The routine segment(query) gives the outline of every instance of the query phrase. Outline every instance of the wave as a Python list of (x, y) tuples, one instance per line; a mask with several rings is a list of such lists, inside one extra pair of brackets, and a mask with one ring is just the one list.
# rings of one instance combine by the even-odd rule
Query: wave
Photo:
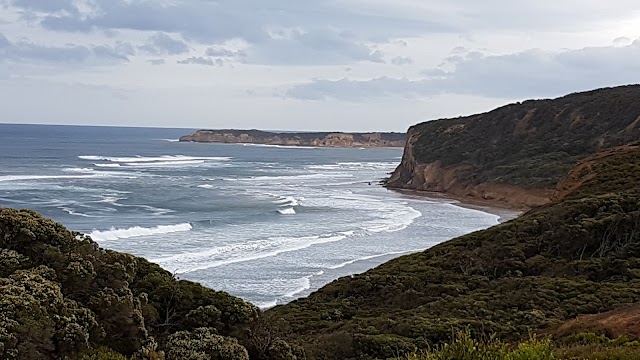
[(216, 188), (212, 185), (208, 184), (202, 184), (204, 185), (200, 185), (196, 186), (199, 188), (210, 189)]
[(64, 211), (70, 215), (83, 217), (90, 218), (96, 218), (99, 216), (90, 215), (74, 211), (73, 209), (66, 207), (60, 207), (58, 208)]
[(17, 181), (40, 180), (63, 179), (73, 179), (94, 178), (102, 176), (109, 176), (104, 174), (92, 174), (90, 175), (12, 175), (0, 176), (0, 182), (9, 181)]
[(311, 288), (311, 278), (315, 276), (319, 276), (324, 274), (324, 270), (320, 270), (320, 271), (296, 280), (301, 281), (301, 285), (297, 288), (283, 295), (283, 297), (292, 298), (301, 293)]
[(297, 199), (291, 196), (281, 197), (282, 198), (273, 202), (280, 205), (278, 206), (287, 207), (295, 207), (300, 205)]
[(318, 147), (312, 146), (306, 146), (286, 145), (280, 145), (264, 144), (244, 143), (243, 142), (242, 146), (263, 147), (273, 148), (290, 149), (318, 149)]
[(112, 168), (116, 168), (121, 167), (121, 165), (117, 163), (95, 163), (94, 166), (101, 167)]
[(262, 310), (267, 310), (274, 307), (278, 305), (278, 304), (277, 300), (271, 300), (273, 301), (263, 302), (254, 302), (255, 305)]
[(63, 172), (78, 173), (90, 173), (94, 171), (94, 169), (90, 168), (66, 168), (62, 169)]
[(88, 235), (95, 241), (102, 241), (124, 239), (154, 235), (159, 235), (180, 232), (184, 232), (192, 230), (193, 226), (189, 223), (182, 223), (184, 224), (170, 225), (163, 225), (147, 228), (137, 226), (135, 227), (124, 229), (118, 229), (114, 227), (106, 231), (101, 231), (95, 230)]
[(332, 164), (310, 165), (305, 168), (312, 170), (361, 170), (365, 169), (378, 170), (388, 170), (397, 167), (398, 163), (396, 162), (340, 162)]
[(161, 167), (185, 165), (194, 165), (201, 164), (205, 163), (205, 160), (182, 160), (180, 161), (167, 161), (145, 162), (132, 162), (124, 163), (124, 165), (134, 167)]
[(157, 139), (155, 140), (159, 141), (174, 142), (179, 142), (179, 139)]
[(380, 257), (395, 255), (408, 254), (422, 251), (425, 249), (416, 249), (412, 250), (408, 250), (391, 252), (386, 253), (367, 256), (362, 257), (351, 260), (335, 265), (327, 265), (322, 267), (333, 270), (341, 268), (353, 264), (357, 262), (364, 261)]
[(295, 215), (296, 213), (295, 209), (291, 207), (287, 207), (289, 208), (280, 209), (276, 210), (282, 215)]
[(407, 206), (403, 209), (393, 211), (388, 214), (383, 214), (380, 219), (367, 222), (360, 228), (370, 233), (391, 232), (397, 232), (405, 229), (414, 222), (414, 220), (422, 216), (421, 212), (411, 207)]
[(286, 175), (264, 176), (257, 176), (245, 178), (231, 179), (226, 178), (223, 180), (232, 181), (242, 181), (246, 182), (261, 181), (272, 181), (305, 180), (317, 179), (336, 178), (353, 178), (354, 174), (340, 173), (314, 173), (312, 174)]
[(263, 240), (254, 241), (246, 243), (234, 244), (207, 249), (196, 252), (186, 253), (152, 259), (150, 261), (157, 263), (166, 269), (184, 274), (231, 264), (256, 260), (274, 256), (287, 252), (296, 251), (316, 245), (344, 240), (347, 236), (340, 234), (329, 234), (322, 236), (292, 237), (274, 237)]
[(155, 162), (191, 161), (195, 160), (212, 161), (230, 161), (232, 157), (202, 157), (178, 155), (167, 155), (156, 157), (146, 157), (142, 156), (126, 157), (114, 157), (90, 155), (78, 156), (78, 158), (85, 160), (100, 161), (107, 161), (117, 163), (132, 163)]

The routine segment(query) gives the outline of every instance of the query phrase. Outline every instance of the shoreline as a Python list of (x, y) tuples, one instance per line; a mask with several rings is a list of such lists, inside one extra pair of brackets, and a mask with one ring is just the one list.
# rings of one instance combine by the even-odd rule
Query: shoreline
[[(290, 299), (283, 300), (281, 297), (274, 300), (261, 308), (265, 310), (275, 306), (279, 306), (286, 304), (301, 298), (305, 298), (330, 283), (335, 279), (346, 276), (351, 276), (364, 273), (399, 257), (422, 252), (432, 248), (430, 247), (416, 249), (409, 249), (401, 251), (370, 256), (366, 256), (350, 261), (342, 266), (331, 268), (321, 269), (320, 273), (308, 276), (308, 287), (292, 294)], [(448, 194), (435, 192), (388, 188), (382, 185), (381, 187), (394, 193), (409, 197), (414, 200), (419, 201), (432, 201), (449, 204), (463, 208), (475, 210), (498, 216), (498, 224), (492, 225), (495, 226), (514, 219), (518, 217), (528, 210), (527, 208), (507, 207), (509, 206), (501, 207), (496, 205), (490, 201), (485, 200), (469, 201), (465, 198), (457, 198)], [(455, 237), (442, 241), (442, 243), (455, 239)], [(362, 182), (371, 185), (375, 182)], [(271, 304), (277, 302), (279, 302), (275, 305)]]
[(511, 206), (507, 203), (488, 200), (456, 196), (452, 194), (439, 192), (419, 190), (395, 188), (389, 187), (382, 185), (385, 189), (414, 198), (421, 199), (419, 198), (449, 203), (464, 208), (482, 211), (488, 213), (499, 216), (498, 223), (503, 223), (514, 219), (530, 210), (530, 208), (522, 206)]

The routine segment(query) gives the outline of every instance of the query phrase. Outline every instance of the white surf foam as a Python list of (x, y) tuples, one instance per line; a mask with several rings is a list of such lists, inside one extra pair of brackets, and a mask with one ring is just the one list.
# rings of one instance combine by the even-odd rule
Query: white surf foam
[(274, 307), (278, 305), (277, 300), (271, 300), (273, 301), (263, 302), (255, 302), (254, 304), (262, 310), (266, 310)]
[(410, 250), (391, 252), (386, 253), (367, 256), (361, 257), (351, 260), (335, 265), (326, 265), (321, 267), (333, 270), (341, 268), (353, 264), (357, 262), (364, 261), (377, 258), (379, 257), (383, 257), (395, 255), (408, 254), (422, 251), (425, 249), (413, 249), (415, 250)]
[(97, 161), (107, 161), (117, 163), (132, 163), (155, 162), (163, 162), (186, 161), (200, 160), (207, 161), (230, 161), (232, 157), (201, 157), (178, 155), (168, 155), (156, 157), (146, 157), (142, 156), (126, 157), (112, 157), (106, 156), (86, 155), (84, 156), (79, 156), (79, 159)]
[(180, 273), (188, 273), (241, 262), (251, 261), (274, 256), (282, 253), (301, 250), (315, 245), (339, 241), (346, 239), (345, 235), (328, 234), (323, 236), (293, 237), (288, 238), (284, 237), (280, 238), (276, 237), (244, 243), (228, 245), (195, 252), (179, 254), (166, 257), (151, 259), (151, 261), (159, 264), (165, 268)]
[(78, 212), (68, 207), (58, 207), (62, 210), (66, 212), (70, 215), (83, 217), (90, 218), (96, 218), (97, 216), (90, 215)]
[(12, 175), (0, 176), (0, 182), (9, 181), (21, 181), (40, 180), (63, 179), (73, 179), (94, 178), (102, 176), (109, 176), (105, 174), (92, 174), (90, 175)]
[(305, 168), (313, 170), (388, 170), (393, 169), (398, 166), (397, 162), (339, 162), (332, 164), (310, 165)]
[(278, 206), (289, 207), (295, 207), (300, 205), (298, 201), (295, 197), (291, 196), (282, 197), (278, 200), (277, 200), (273, 202), (280, 205)]
[(352, 178), (354, 174), (350, 174), (341, 172), (336, 172), (332, 173), (316, 173), (310, 174), (288, 175), (264, 176), (258, 176), (246, 178), (240, 178), (231, 181), (244, 181), (248, 182), (259, 181), (266, 181), (270, 182), (277, 181), (287, 181), (308, 180), (319, 179), (342, 178)]
[(179, 160), (181, 161), (175, 160), (177, 161), (166, 161), (144, 162), (130, 162), (124, 163), (124, 165), (134, 167), (166, 167), (186, 165), (195, 165), (202, 164), (206, 162), (205, 160)]
[(65, 172), (76, 173), (90, 173), (94, 171), (94, 169), (90, 168), (65, 168), (61, 171)]
[(300, 284), (296, 289), (289, 292), (283, 295), (283, 297), (290, 298), (292, 298), (301, 293), (311, 288), (311, 278), (315, 276), (319, 276), (325, 273), (321, 270), (313, 274), (294, 280), (296, 281)]
[(296, 213), (295, 209), (291, 207), (287, 208), (281, 209), (276, 210), (282, 215), (295, 215)]
[(102, 241), (124, 239), (145, 236), (166, 234), (180, 232), (184, 232), (192, 230), (192, 225), (188, 223), (182, 223), (184, 224), (170, 225), (164, 225), (147, 228), (137, 226), (132, 228), (120, 229), (113, 227), (109, 230), (105, 231), (101, 231), (95, 230), (89, 234), (94, 241)]
[(213, 189), (214, 187), (213, 185), (207, 184), (202, 184), (204, 185), (199, 185), (196, 187), (200, 188), (209, 189)]
[(242, 146), (262, 147), (271, 148), (292, 149), (318, 149), (318, 147), (310, 146), (305, 146), (285, 145), (280, 145), (264, 144), (244, 143), (243, 142)]

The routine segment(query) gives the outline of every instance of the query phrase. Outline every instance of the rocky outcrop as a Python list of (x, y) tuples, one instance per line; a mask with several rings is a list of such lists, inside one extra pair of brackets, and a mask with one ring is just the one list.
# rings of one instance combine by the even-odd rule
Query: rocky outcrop
[(181, 137), (179, 141), (194, 142), (217, 143), (247, 143), (273, 145), (296, 146), (333, 147), (400, 147), (404, 146), (406, 138), (406, 134), (400, 133), (349, 133), (335, 132), (331, 133), (325, 132), (301, 133), (279, 133), (254, 130), (198, 130), (192, 134)]
[[(385, 185), (390, 188), (437, 192), (442, 192), (457, 198), (483, 200), (516, 207), (534, 207), (548, 203), (564, 190), (555, 187), (579, 161), (611, 148), (640, 144), (640, 86), (632, 85), (573, 94), (556, 99), (529, 101), (507, 105), (487, 113), (452, 119), (434, 120), (410, 127), (402, 161)], [(567, 179), (562, 187), (570, 187)]]

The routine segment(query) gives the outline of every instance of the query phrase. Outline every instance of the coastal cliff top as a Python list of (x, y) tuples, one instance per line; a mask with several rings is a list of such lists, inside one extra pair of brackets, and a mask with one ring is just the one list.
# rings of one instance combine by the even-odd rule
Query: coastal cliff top
[(227, 143), (249, 143), (279, 145), (310, 146), (345, 147), (359, 146), (372, 147), (401, 147), (405, 145), (406, 139), (406, 133), (390, 132), (371, 132), (367, 133), (345, 132), (273, 132), (257, 130), (249, 130), (227, 129), (213, 130), (201, 129), (189, 135), (182, 136), (179, 141), (200, 142)]
[(486, 113), (451, 119), (443, 119), (421, 123), (409, 129), (410, 142), (414, 159), (417, 164), (439, 163), (444, 168), (457, 167), (466, 169), (457, 173), (459, 180), (469, 184), (477, 184), (487, 182), (505, 184), (529, 188), (552, 188), (579, 161), (601, 150), (623, 145), (640, 143), (640, 84), (576, 93), (555, 99), (533, 100), (507, 105)]

